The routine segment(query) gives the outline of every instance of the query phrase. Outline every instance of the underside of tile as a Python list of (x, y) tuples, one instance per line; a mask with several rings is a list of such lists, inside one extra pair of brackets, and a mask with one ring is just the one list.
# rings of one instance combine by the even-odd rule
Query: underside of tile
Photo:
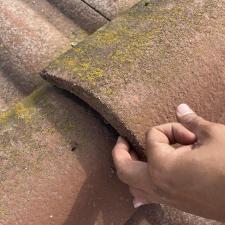
[(130, 10), (102, 28), (57, 59), (42, 73), (43, 77), (60, 87), (68, 90), (81, 98), (99, 112), (122, 135), (128, 138), (135, 147), (144, 149), (144, 135), (147, 129), (154, 125), (175, 119), (174, 110), (179, 103), (185, 102), (189, 104), (203, 116), (211, 120), (217, 120), (225, 109), (224, 99), (225, 95), (225, 22), (225, 2), (221, 0), (205, 0), (201, 1), (189, 0), (183, 0), (159, 1), (152, 0), (141, 2)]

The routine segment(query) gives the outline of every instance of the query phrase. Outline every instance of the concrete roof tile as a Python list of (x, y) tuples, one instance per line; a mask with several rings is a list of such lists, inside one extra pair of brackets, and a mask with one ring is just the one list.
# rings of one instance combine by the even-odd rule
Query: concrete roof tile
[(49, 85), (44, 85), (23, 101), (17, 104), (11, 110), (0, 115), (0, 196), (0, 224), (5, 225), (13, 224), (18, 225), (39, 225), (43, 224), (66, 225), (89, 225), (96, 224), (103, 225), (114, 224), (123, 225), (133, 212), (131, 198), (126, 187), (119, 182), (112, 168), (111, 150), (116, 138), (115, 134), (96, 116), (94, 112), (78, 99)]
[[(52, 224), (56, 225), (89, 224), (123, 224), (129, 218), (133, 211), (130, 197), (125, 186), (118, 181), (111, 167), (112, 163), (110, 151), (115, 141), (115, 134), (105, 126), (94, 112), (75, 98), (48, 85), (44, 85), (23, 101), (18, 103), (14, 107), (0, 115), (0, 146), (0, 190), (0, 224), (4, 225), (15, 224)], [(0, 41), (0, 80), (1, 84), (0, 97), (0, 110), (4, 111), (13, 104), (34, 90), (41, 81), (37, 73), (55, 57), (68, 49), (71, 43), (75, 44), (83, 39), (89, 32), (97, 29), (106, 20), (94, 12), (92, 16), (88, 17), (92, 10), (80, 1), (66, 2), (62, 3), (66, 10), (52, 1), (30, 1), (22, 0), (10, 1), (0, 1), (0, 26), (1, 30)], [(82, 20), (87, 22), (89, 17), (89, 24), (82, 27)], [(76, 17), (70, 16), (78, 10)]]
[(124, 11), (139, 2), (141, 0), (109, 0), (105, 1), (99, 0), (82, 0), (89, 5), (97, 11), (102, 15), (108, 20), (111, 20), (116, 17), (119, 13)]
[(175, 120), (174, 108), (183, 101), (189, 104), (200, 114), (211, 120), (218, 120), (220, 115), (225, 109), (223, 102), (225, 96), (224, 69), (224, 52), (225, 28), (224, 24), (225, 12), (225, 5), (223, 0), (207, 1), (202, 5), (192, 1), (174, 1), (170, 4), (163, 1), (150, 1), (148, 5), (144, 0), (133, 8), (93, 34), (53, 62), (43, 73), (43, 77), (55, 84), (70, 91), (78, 96), (104, 116), (108, 122), (114, 126), (120, 134), (126, 137), (137, 147), (143, 149), (145, 133), (149, 127), (161, 123)]
[[(118, 181), (111, 166), (111, 149), (115, 141), (115, 132), (105, 125), (96, 113), (76, 97), (49, 85), (44, 84), (23, 101), (17, 101), (32, 92), (37, 87), (40, 80), (37, 74), (41, 69), (58, 55), (67, 50), (72, 42), (75, 44), (108, 21), (85, 4), (85, 1), (43, 0), (22, 0), (8, 1), (0, 0), (0, 26), (1, 30), (0, 39), (0, 80), (1, 84), (0, 97), (0, 110), (4, 110), (16, 102), (19, 102), (8, 111), (0, 115), (0, 225), (40, 225), (44, 224), (55, 225), (95, 225), (107, 225), (111, 224), (122, 225), (157, 225), (161, 224), (176, 225), (205, 225), (218, 223), (198, 218), (164, 206), (153, 205), (140, 208), (134, 213), (131, 203), (131, 199), (126, 187)], [(107, 11), (108, 15), (113, 15), (136, 1), (119, 0), (117, 6), (113, 5), (119, 11)], [(88, 1), (96, 6), (100, 6), (98, 1)], [(95, 8), (102, 12), (108, 8)], [(110, 0), (103, 5), (111, 5)]]

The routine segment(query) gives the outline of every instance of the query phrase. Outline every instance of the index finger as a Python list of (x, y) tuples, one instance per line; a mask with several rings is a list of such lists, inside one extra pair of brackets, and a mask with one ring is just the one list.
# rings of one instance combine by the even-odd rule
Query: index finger
[(124, 139), (120, 137), (119, 137), (115, 146), (113, 149), (112, 154), (115, 166), (117, 167), (115, 168), (120, 168), (122, 163), (123, 164), (128, 160), (132, 160), (132, 158), (130, 154), (129, 153), (129, 146), (128, 142)]
[(112, 153), (115, 166), (116, 166), (117, 174), (121, 181), (129, 185), (130, 186), (141, 189), (145, 189), (146, 187), (146, 183), (150, 182), (145, 179), (149, 177), (148, 176), (147, 163), (133, 159), (131, 154), (129, 152), (129, 146), (127, 142), (122, 138), (119, 138), (114, 148)]

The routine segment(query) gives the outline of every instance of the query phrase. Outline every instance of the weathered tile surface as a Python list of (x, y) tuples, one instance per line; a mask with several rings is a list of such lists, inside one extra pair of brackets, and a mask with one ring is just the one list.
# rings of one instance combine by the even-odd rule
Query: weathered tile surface
[(78, 25), (84, 30), (88, 32), (88, 33), (92, 33), (105, 24), (105, 23), (109, 21), (101, 15), (96, 11), (89, 7), (84, 1), (78, 0), (47, 0), (53, 5), (54, 5), (66, 15), (70, 18)]
[[(17, 104), (10, 110), (0, 115), (0, 225), (40, 225), (44, 224), (53, 225), (107, 225), (111, 224), (120, 225), (124, 224), (129, 225), (219, 225), (219, 223), (206, 220), (166, 207), (150, 206), (139, 209), (133, 214), (129, 195), (126, 187), (119, 183), (111, 167), (111, 149), (115, 141), (115, 134), (104, 125), (97, 114), (75, 97), (47, 85), (37, 90), (30, 96)], [(11, 104), (16, 102), (33, 90), (40, 83), (37, 73), (56, 56), (67, 49), (71, 43), (75, 44), (81, 40), (89, 33), (98, 28), (107, 21), (88, 8), (85, 4), (80, 1), (48, 0), (30, 1), (26, 0), (0, 1), (0, 25), (1, 29), (0, 40), (0, 81), (1, 85), (0, 96), (0, 110), (5, 111)], [(117, 4), (121, 7), (129, 4), (133, 1), (118, 1)], [(98, 5), (99, 1), (91, 2)]]
[(141, 0), (104, 0), (106, 1), (98, 0), (82, 0), (92, 7), (107, 19), (110, 20), (112, 19), (121, 12), (132, 7), (134, 5), (140, 1)]
[(10, 110), (0, 115), (0, 225), (40, 225), (44, 224), (53, 225), (92, 225), (96, 224), (103, 225), (115, 224), (122, 225), (129, 218), (133, 211), (130, 196), (126, 188), (118, 180), (112, 168), (111, 150), (115, 142), (115, 136), (111, 130), (104, 125), (98, 115), (76, 98), (53, 87), (46, 85), (37, 90), (30, 96)]
[(10, 110), (0, 115), (0, 225), (7, 225), (40, 225), (44, 224), (53, 225), (107, 225), (111, 224), (122, 225), (221, 225), (221, 223), (206, 220), (165, 206), (153, 205), (142, 207), (134, 212), (132, 208), (131, 197), (128, 193), (128, 188), (119, 182), (112, 166), (111, 151), (116, 139), (115, 132), (104, 124), (98, 114), (74, 96), (48, 85), (44, 85), (23, 101), (17, 104)]
[(129, 11), (92, 35), (52, 63), (42, 74), (44, 78), (63, 88), (67, 89), (80, 97), (94, 108), (123, 135), (127, 137), (133, 144), (142, 148), (144, 144), (144, 135), (146, 130), (154, 125), (175, 119), (174, 112), (176, 106), (182, 102), (188, 103), (199, 113), (209, 119), (214, 120), (219, 119), (219, 115), (225, 110), (224, 100), (225, 96), (225, 86), (224, 82), (225, 76), (225, 40), (225, 2), (221, 0), (212, 1), (208, 0), (200, 1), (191, 0), (153, 1), (143, 1)]
[[(0, 0), (0, 27), (1, 31), (0, 38), (0, 80), (1, 84), (0, 97), (0, 111), (3, 111), (7, 109), (16, 102), (31, 93), (42, 81), (38, 73), (55, 58), (70, 48), (72, 43), (74, 45), (82, 40), (88, 35), (87, 31), (83, 29), (76, 23), (61, 12), (52, 4), (46, 0), (33, 1), (21, 0), (10, 0), (8, 1)], [(92, 27), (92, 29), (97, 29), (97, 27)]]
[(136, 210), (136, 211), (131, 217), (125, 224), (126, 225), (222, 225), (224, 224), (216, 221), (208, 220), (186, 213), (180, 211), (163, 205), (162, 206), (156, 205), (150, 205), (148, 206), (144, 206)]

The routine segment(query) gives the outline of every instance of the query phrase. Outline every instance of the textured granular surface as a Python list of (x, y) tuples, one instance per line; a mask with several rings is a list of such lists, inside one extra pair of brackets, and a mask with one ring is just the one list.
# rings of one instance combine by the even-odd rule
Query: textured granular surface
[(52, 225), (107, 225), (111, 224), (120, 225), (222, 225), (219, 223), (201, 218), (164, 206), (160, 206), (155, 204), (139, 208), (135, 212), (132, 206), (132, 199), (127, 188), (118, 180), (112, 164), (111, 151), (116, 139), (115, 132), (105, 125), (96, 113), (80, 100), (73, 96), (48, 85), (44, 85), (23, 101), (17, 104), (10, 110), (0, 115), (0, 225), (41, 225), (45, 224)]
[(195, 110), (203, 116), (212, 120), (217, 120), (224, 109), (225, 86), (224, 82), (225, 74), (225, 49), (224, 45), (225, 35), (225, 2), (221, 0), (212, 1), (208, 0), (198, 1), (192, 0), (153, 1), (142, 1), (126, 13), (117, 18), (112, 22), (99, 30), (62, 56), (57, 59), (42, 73), (43, 77), (57, 85), (70, 91), (77, 95), (103, 115), (108, 122), (113, 125), (120, 134), (128, 138), (136, 147), (143, 148), (144, 144), (144, 135), (147, 129), (154, 125), (175, 119), (174, 112), (175, 108), (179, 103), (186, 102)]
[(44, 85), (30, 96), (10, 110), (0, 115), (0, 225), (72, 225), (91, 225), (95, 224), (104, 225), (112, 224), (123, 225), (133, 212), (132, 205), (132, 200), (127, 189), (117, 178), (112, 165), (111, 150), (115, 142), (115, 134), (108, 128), (104, 124), (92, 110), (76, 98), (49, 85)]
[[(134, 211), (131, 204), (132, 199), (128, 192), (128, 188), (119, 182), (112, 166), (111, 150), (116, 140), (116, 134), (110, 127), (104, 124), (102, 118), (89, 107), (76, 97), (49, 85), (37, 85), (41, 80), (38, 76), (39, 71), (57, 56), (76, 44), (108, 21), (103, 15), (110, 18), (132, 3), (136, 0), (122, 0), (114, 1), (108, 0), (101, 4), (99, 0), (7, 0), (0, 0), (0, 82), (1, 86), (0, 95), (0, 111), (6, 111), (0, 114), (0, 225), (131, 225), (219, 225), (220, 223), (201, 218), (164, 206), (154, 205), (144, 206)], [(113, 41), (114, 36), (106, 35), (102, 42), (106, 47), (108, 39)], [(95, 70), (89, 78), (91, 80), (102, 71)], [(118, 52), (116, 56), (123, 61), (122, 55)], [(19, 100), (33, 91), (33, 93), (23, 100)], [(196, 1), (198, 5), (204, 1)], [(106, 93), (111, 94), (110, 89)], [(221, 122), (225, 120), (221, 116)], [(145, 2), (146, 8), (149, 3)], [(209, 104), (214, 100), (210, 99)], [(219, 112), (216, 107), (215, 112)], [(87, 2), (92, 8), (88, 7)]]

